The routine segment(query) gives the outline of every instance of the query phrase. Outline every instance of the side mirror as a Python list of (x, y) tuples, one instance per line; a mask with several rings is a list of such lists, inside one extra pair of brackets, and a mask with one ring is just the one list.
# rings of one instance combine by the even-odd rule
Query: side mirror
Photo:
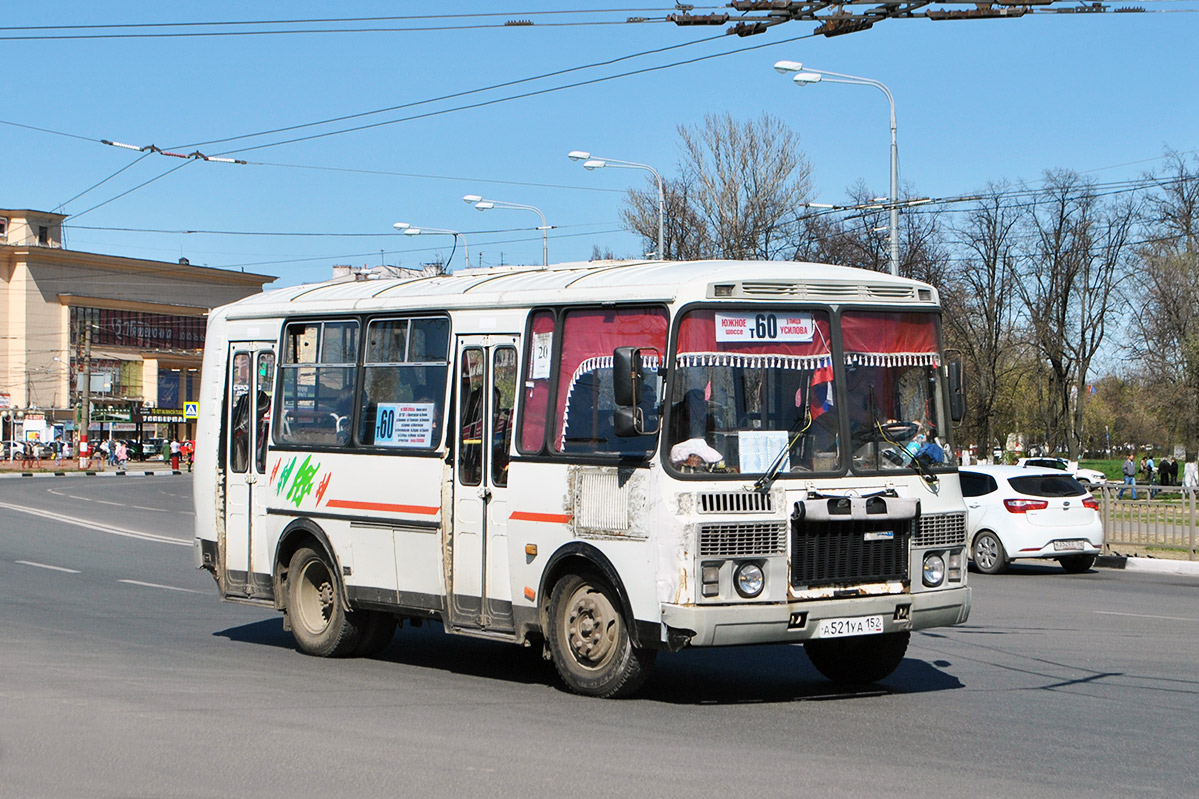
[(613, 353), (613, 395), (616, 406), (613, 419), (614, 432), (619, 437), (632, 437), (657, 433), (657, 428), (648, 431), (645, 426), (645, 412), (642, 406), (642, 389), (645, 377), (641, 349), (633, 347), (617, 347)]
[(619, 406), (639, 406), (642, 381), (642, 364), (640, 348), (626, 347), (615, 348), (613, 355), (613, 389), (615, 403)]
[(952, 361), (947, 364), (947, 374), (949, 394), (950, 414), (952, 421), (956, 423), (961, 422), (966, 414), (966, 398), (964, 390), (962, 365), (960, 361)]

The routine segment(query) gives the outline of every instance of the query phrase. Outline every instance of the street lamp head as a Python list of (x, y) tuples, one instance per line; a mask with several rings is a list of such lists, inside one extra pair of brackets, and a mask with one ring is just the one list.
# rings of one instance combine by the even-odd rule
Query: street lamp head
[(583, 167), (590, 171), (604, 167), (607, 165), (606, 161), (598, 159), (591, 159), (593, 160), (588, 160), (583, 163)]
[(795, 74), (792, 79), (795, 84), (801, 86), (817, 83), (822, 80), (822, 75), (814, 72), (800, 72)]
[(800, 62), (787, 60), (780, 60), (774, 64), (774, 69), (781, 74), (794, 73), (802, 71), (804, 65)]
[(410, 228), (410, 224), (405, 222), (398, 222), (393, 224), (393, 228), (398, 231), (403, 231)]
[(479, 195), (473, 195), (469, 194), (462, 197), (463, 201), (469, 204), (475, 204), (481, 201), (482, 197)]
[(420, 228), (415, 228), (409, 227), (404, 230), (404, 235), (414, 236), (419, 235), (423, 232)]
[(590, 158), (590, 153), (583, 151), (572, 151), (568, 154), (568, 158), (574, 161), (586, 160)]
[(495, 207), (494, 202), (488, 201), (480, 200), (474, 203), (474, 207), (478, 210), (483, 211), (491, 209)]

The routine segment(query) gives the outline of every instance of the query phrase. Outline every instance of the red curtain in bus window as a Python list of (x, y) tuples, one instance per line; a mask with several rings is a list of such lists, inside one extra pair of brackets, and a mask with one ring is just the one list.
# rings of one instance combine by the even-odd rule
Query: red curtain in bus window
[(523, 453), (539, 453), (544, 445), (548, 408), (549, 389), (552, 372), (552, 350), (554, 327), (554, 314), (549, 311), (539, 311), (534, 314), (525, 356), (526, 380), (522, 394), (519, 445)]
[(867, 366), (903, 366), (914, 365), (939, 366), (940, 361), (937, 344), (937, 316), (929, 313), (891, 312), (853, 312), (844, 312), (841, 318), (844, 351), (846, 363)]
[[(830, 326), (827, 313), (819, 311), (767, 311), (761, 314), (753, 310), (737, 309), (726, 310), (707, 309), (690, 312), (681, 320), (678, 342), (679, 366), (725, 365), (752, 368), (776, 366), (787, 368), (812, 369), (831, 364)], [(772, 340), (717, 340), (718, 317), (720, 325), (755, 324), (759, 315), (776, 317), (770, 322), (776, 338)]]
[[(555, 449), (561, 451), (570, 393), (581, 376), (612, 367), (613, 352), (616, 347), (627, 346), (656, 349), (659, 354), (664, 354), (667, 344), (668, 322), (665, 310), (661, 308), (628, 308), (624, 309), (592, 309), (567, 311), (564, 321), (558, 377), (557, 410), (555, 432)], [(647, 352), (646, 365), (656, 367), (652, 354)], [(610, 393), (610, 384), (604, 389)]]

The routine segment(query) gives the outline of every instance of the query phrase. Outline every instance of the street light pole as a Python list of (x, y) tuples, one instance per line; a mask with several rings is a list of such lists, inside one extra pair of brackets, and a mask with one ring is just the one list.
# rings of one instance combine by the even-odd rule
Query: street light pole
[(664, 185), (660, 174), (651, 166), (644, 164), (619, 159), (603, 158), (592, 158), (590, 153), (579, 151), (568, 152), (568, 158), (577, 162), (582, 160), (584, 168), (590, 171), (608, 166), (616, 168), (632, 168), (646, 170), (652, 173), (656, 181), (658, 193), (658, 205), (657, 260), (665, 260), (664, 237)]
[(893, 95), (886, 85), (877, 80), (827, 71), (805, 68), (800, 62), (788, 61), (779, 61), (774, 64), (775, 70), (783, 74), (793, 73), (793, 82), (799, 86), (822, 82), (872, 86), (883, 92), (888, 101), (890, 109), (890, 186), (888, 202), (890, 213), (889, 223), (890, 243), (890, 273), (898, 276), (900, 259), (898, 225), (898, 159), (896, 113)]
[(502, 201), (484, 199), (478, 195), (464, 195), (463, 200), (480, 211), (489, 210), (495, 208), (525, 210), (533, 211), (538, 215), (541, 221), (541, 225), (538, 229), (542, 232), (543, 240), (543, 265), (548, 267), (548, 237), (547, 232), (549, 228), (544, 215), (540, 209), (534, 206)]
[[(398, 222), (393, 224), (394, 229), (406, 235), (414, 236), (426, 233), (452, 235), (455, 240), (455, 248), (460, 237), (464, 247), (464, 255), (467, 267), (470, 266), (468, 242), (464, 234), (458, 231), (424, 226), (415, 227), (405, 222)], [(449, 272), (449, 264), (453, 256), (453, 250), (446, 262), (446, 271)]]

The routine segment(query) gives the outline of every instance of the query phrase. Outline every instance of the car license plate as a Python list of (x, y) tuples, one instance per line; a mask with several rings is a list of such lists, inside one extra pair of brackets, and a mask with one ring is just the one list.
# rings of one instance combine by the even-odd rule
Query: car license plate
[(871, 616), (827, 619), (821, 620), (818, 626), (817, 637), (824, 638), (842, 637), (883, 633), (883, 617), (879, 615)]
[(1054, 549), (1057, 551), (1080, 551), (1084, 549), (1086, 542), (1083, 540), (1063, 540), (1063, 541), (1054, 541)]

